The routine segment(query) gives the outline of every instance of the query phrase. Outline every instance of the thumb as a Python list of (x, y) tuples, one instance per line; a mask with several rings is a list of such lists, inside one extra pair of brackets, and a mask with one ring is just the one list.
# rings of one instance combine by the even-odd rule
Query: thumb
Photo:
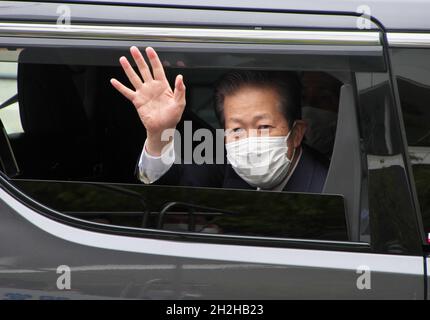
[(182, 75), (178, 75), (175, 80), (174, 98), (177, 103), (181, 105), (185, 106), (185, 92), (186, 90), (185, 85), (183, 81), (183, 77)]

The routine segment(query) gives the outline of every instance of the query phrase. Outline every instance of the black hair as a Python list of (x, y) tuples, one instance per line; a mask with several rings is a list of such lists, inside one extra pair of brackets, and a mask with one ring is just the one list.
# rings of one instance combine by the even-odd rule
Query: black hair
[(289, 128), (292, 128), (294, 121), (301, 118), (301, 83), (296, 73), (288, 71), (264, 71), (242, 70), (229, 72), (220, 78), (216, 84), (215, 93), (215, 111), (220, 122), (224, 127), (224, 103), (225, 97), (235, 93), (244, 86), (248, 85), (274, 88), (279, 95), (281, 111), (288, 123)]

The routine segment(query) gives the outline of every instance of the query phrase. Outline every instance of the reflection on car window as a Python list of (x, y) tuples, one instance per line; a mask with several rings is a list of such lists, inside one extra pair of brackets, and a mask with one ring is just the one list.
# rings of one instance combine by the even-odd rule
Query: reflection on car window
[[(185, 139), (189, 139), (187, 121), (192, 124), (191, 139), (204, 129), (212, 132), (223, 127), (223, 121), (214, 107), (214, 88), (220, 79), (232, 70), (248, 76), (252, 74), (281, 76), (287, 74), (299, 90), (293, 90), (298, 118), (287, 125), (285, 138), (303, 134), (304, 125), (300, 122), (301, 102), (316, 112), (308, 112), (309, 128), (306, 144), (301, 152), (291, 153), (303, 163), (290, 166), (301, 173), (297, 176), (287, 175), (281, 188), (263, 188), (253, 185), (253, 180), (239, 180), (237, 171), (232, 168), (220, 175), (220, 165), (214, 160), (210, 171), (195, 163), (172, 171), (175, 183), (159, 180), (156, 185), (145, 186), (138, 178), (136, 170), (146, 138), (146, 131), (133, 105), (112, 86), (110, 80), (114, 78), (131, 85), (118, 62), (123, 50), (68, 50), (44, 48), (28, 48), (21, 51), (13, 80), (18, 91), (19, 117), (22, 121), (23, 135), (8, 134), (11, 150), (19, 165), (20, 173), (12, 182), (39, 202), (62, 213), (94, 222), (131, 227), (198, 233), (254, 237), (267, 237), (345, 241), (349, 239), (342, 190), (329, 192), (340, 195), (322, 194), (335, 137), (339, 97), (340, 81), (328, 74), (292, 69), (278, 70), (259, 68), (243, 69), (242, 63), (249, 60), (250, 55), (238, 55), (232, 60), (220, 58), (220, 67), (211, 65), (200, 68), (198, 63), (207, 64), (207, 57), (201, 60), (192, 59), (196, 54), (181, 54), (181, 64), (171, 62), (179, 59), (172, 53), (162, 54), (163, 65), (168, 66), (166, 60), (170, 59), (170, 66), (165, 69), (167, 80), (173, 84), (178, 73), (182, 74), (188, 89), (187, 104), (177, 128)], [(187, 156), (194, 153), (202, 140), (192, 140), (192, 152), (186, 152), (186, 143), (178, 144), (182, 150), (179, 159), (185, 162)], [(219, 158), (218, 150), (202, 153), (206, 157)], [(302, 96), (299, 83), (312, 89)], [(262, 65), (269, 68), (272, 61), (266, 57)], [(311, 123), (312, 115), (321, 120), (325, 123)], [(328, 139), (328, 143), (313, 138), (319, 135)], [(258, 66), (259, 58), (256, 54), (251, 63)], [(202, 177), (211, 183), (196, 183)], [(283, 188), (290, 183), (295, 185), (295, 189)], [(191, 165), (194, 169), (192, 174), (186, 174)], [(12, 120), (4, 118), (5, 126)], [(261, 123), (262, 131), (268, 124)], [(223, 152), (220, 159), (227, 160)], [(224, 136), (220, 137), (224, 148)]]
[(21, 180), (15, 180), (14, 183), (35, 200), (68, 215), (95, 222), (108, 222), (112, 224), (133, 227), (143, 227), (164, 230), (199, 233), (220, 234), (236, 236), (244, 236), (346, 241), (348, 237), (342, 196), (332, 195), (300, 194), (289, 193), (255, 192), (243, 190), (228, 190), (205, 188), (178, 187), (89, 183)]

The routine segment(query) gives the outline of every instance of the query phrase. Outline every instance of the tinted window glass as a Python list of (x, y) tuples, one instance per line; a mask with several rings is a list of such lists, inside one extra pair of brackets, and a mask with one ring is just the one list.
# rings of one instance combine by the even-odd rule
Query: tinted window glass
[[(420, 238), (413, 201), (408, 183), (399, 122), (395, 112), (396, 108), (392, 94), (388, 74), (384, 73), (365, 73), (356, 75), (359, 90), (359, 107), (361, 122), (361, 127), (363, 135), (363, 147), (366, 152), (366, 159), (368, 168), (365, 187), (368, 191), (368, 213), (364, 202), (362, 213), (362, 232), (368, 231), (372, 236), (372, 244), (376, 250), (380, 250), (392, 252), (421, 252)], [(366, 216), (371, 218), (366, 222)]]
[(424, 228), (428, 235), (430, 232), (430, 63), (430, 50), (417, 50), (395, 49), (393, 53), (395, 72), (397, 76), (397, 82), (405, 127), (408, 145), (410, 160), (412, 166), (418, 199), (420, 204)]
[(0, 105), (2, 106), (0, 110), (0, 118), (4, 125), (5, 129), (8, 134), (19, 133), (23, 132), (16, 95), (17, 93), (17, 62), (0, 61)]
[(201, 188), (91, 183), (15, 180), (14, 183), (35, 200), (68, 215), (97, 222), (133, 227), (157, 228), (161, 230), (180, 231), (229, 235), (287, 238), (299, 238), (323, 240), (348, 240), (343, 197), (335, 195), (322, 195), (291, 193), (263, 192)]

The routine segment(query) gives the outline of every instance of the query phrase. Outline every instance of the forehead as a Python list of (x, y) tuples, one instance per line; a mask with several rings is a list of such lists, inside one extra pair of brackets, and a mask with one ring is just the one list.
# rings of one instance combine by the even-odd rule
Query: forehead
[(247, 86), (242, 87), (232, 94), (225, 97), (224, 102), (224, 113), (226, 120), (242, 120), (244, 121), (251, 118), (255, 120), (267, 118), (276, 118), (282, 116), (280, 107), (279, 106), (279, 94), (275, 88), (268, 86), (259, 87), (247, 85)]
[(226, 95), (224, 101), (224, 106), (231, 106), (235, 107), (244, 106), (253, 106), (257, 107), (259, 106), (263, 107), (270, 105), (277, 105), (280, 99), (280, 97), (276, 88), (272, 86), (268, 85), (259, 86), (255, 85), (243, 85), (236, 90), (230, 94)]

